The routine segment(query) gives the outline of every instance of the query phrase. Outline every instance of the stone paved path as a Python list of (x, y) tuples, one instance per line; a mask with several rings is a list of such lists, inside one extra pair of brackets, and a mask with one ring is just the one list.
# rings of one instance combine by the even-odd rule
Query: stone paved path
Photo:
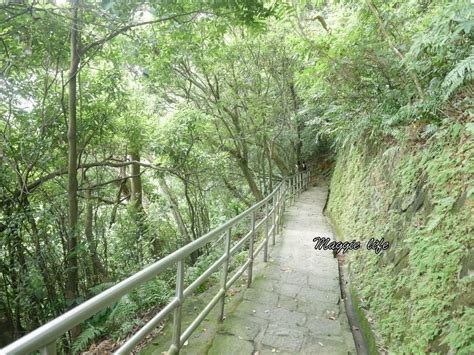
[(322, 213), (327, 194), (327, 187), (311, 187), (299, 197), (294, 205), (287, 209), (284, 218), (284, 227), (281, 235), (277, 237), (277, 243), (271, 252), (269, 261), (260, 273), (256, 275), (251, 287), (244, 292), (242, 301), (226, 319), (217, 332), (208, 351), (209, 355), (254, 354), (260, 355), (273, 353), (288, 354), (357, 354), (340, 295), (337, 260), (333, 256), (331, 251), (315, 251), (312, 240), (316, 237), (332, 237), (331, 229)]

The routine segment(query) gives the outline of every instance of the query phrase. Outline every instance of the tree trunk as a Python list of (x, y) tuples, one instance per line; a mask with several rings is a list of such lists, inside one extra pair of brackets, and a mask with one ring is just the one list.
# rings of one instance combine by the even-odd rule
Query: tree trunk
[(178, 203), (176, 197), (167, 184), (164, 177), (160, 177), (159, 180), (160, 187), (166, 196), (168, 200), (173, 217), (178, 227), (179, 232), (184, 240), (188, 243), (193, 240), (188, 232), (178, 207)]
[(263, 198), (263, 196), (256, 183), (249, 168), (248, 163), (245, 159), (241, 158), (239, 158), (237, 162), (251, 190), (251, 191), (255, 198), (257, 202), (261, 201)]
[[(30, 207), (29, 200), (25, 196), (23, 203), (23, 209), (26, 217), (30, 225), (35, 247), (35, 255), (37, 266), (42, 276), (44, 284), (46, 288), (48, 296), (48, 302), (50, 306), (53, 310), (53, 315), (56, 316), (58, 312), (58, 306), (56, 300), (57, 296), (56, 295), (55, 283), (54, 276), (51, 275), (47, 264), (40, 243), (40, 233), (38, 227), (34, 218), (30, 211)], [(40, 324), (41, 320), (40, 318), (37, 323)], [(40, 314), (38, 311), (38, 318)]]
[(295, 145), (296, 159), (297, 161), (301, 161), (301, 152), (303, 143), (301, 137), (301, 133), (304, 127), (303, 124), (302, 120), (299, 119), (297, 115), (298, 111), (298, 101), (294, 84), (292, 82), (290, 85), (290, 91), (292, 99), (293, 105), (293, 109), (295, 114), (296, 120), (296, 127), (297, 140)]
[(94, 239), (93, 230), (93, 212), (92, 193), (91, 189), (88, 188), (85, 195), (86, 199), (86, 206), (85, 229), (85, 235), (91, 260), (92, 270), (92, 280), (94, 285), (105, 280), (106, 278), (106, 271), (99, 258), (97, 252), (97, 244)]
[[(143, 205), (143, 195), (141, 177), (141, 168), (139, 164), (135, 163), (131, 165), (131, 202), (135, 212), (135, 219), (137, 226), (137, 241), (137, 264), (142, 265), (144, 249), (143, 251), (143, 240), (145, 236), (146, 232), (146, 226)], [(140, 162), (140, 153), (134, 150), (130, 152), (130, 157), (132, 161)]]
[[(168, 186), (164, 177), (159, 177), (159, 181), (160, 187), (166, 196), (168, 200), (173, 217), (178, 227), (179, 232), (181, 236), (187, 244), (193, 241), (193, 239), (187, 229), (181, 214), (179, 210), (178, 203), (177, 199), (172, 190)], [(194, 264), (200, 254), (199, 250), (192, 252), (191, 255), (191, 259)]]
[(290, 174), (290, 170), (287, 165), (285, 161), (280, 157), (276, 151), (276, 149), (275, 145), (272, 145), (271, 150), (271, 156), (273, 161), (284, 176), (286, 176)]
[(244, 196), (238, 188), (234, 186), (224, 177), (223, 176), (223, 181), (225, 185), (230, 192), (232, 192), (233, 196), (241, 201), (248, 207), (252, 206), (252, 202), (245, 196)]
[(69, 82), (68, 133), (68, 194), (68, 245), (67, 266), (66, 299), (72, 306), (77, 296), (78, 284), (78, 272), (77, 239), (78, 205), (77, 191), (78, 189), (77, 172), (77, 131), (76, 126), (77, 118), (76, 114), (77, 104), (77, 94), (76, 79), (80, 61), (79, 52), (80, 47), (79, 42), (79, 35), (78, 4), (78, 0), (73, 0), (72, 4), (71, 45), (71, 60), (68, 78)]
[[(271, 193), (273, 190), (273, 171), (272, 156), (271, 152), (272, 148), (269, 147), (268, 141), (265, 137), (264, 144), (264, 153), (266, 158), (268, 162), (268, 172), (269, 170), (268, 176), (269, 182), (268, 187), (269, 185), (269, 189), (268, 193)], [(265, 161), (264, 164), (265, 166)]]
[[(142, 186), (141, 179), (141, 168), (139, 164), (131, 164), (131, 176), (132, 174), (131, 183), (131, 201), (137, 212), (142, 212), (143, 210)], [(130, 153), (130, 158), (134, 161), (140, 162), (140, 156), (138, 152), (134, 151)]]
[[(375, 18), (384, 38), (387, 40), (389, 46), (395, 53), (403, 63), (405, 57), (393, 42), (378, 11), (378, 10), (374, 4), (371, 0), (365, 0), (370, 10), (375, 17)], [(424, 100), (424, 93), (421, 85), (415, 71), (409, 67), (405, 64), (409, 76), (410, 76), (414, 83), (418, 94), (421, 99)]]

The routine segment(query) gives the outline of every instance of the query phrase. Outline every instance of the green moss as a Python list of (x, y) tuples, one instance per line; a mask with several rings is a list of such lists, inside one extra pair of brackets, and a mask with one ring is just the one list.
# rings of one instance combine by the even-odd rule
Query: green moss
[[(375, 337), (372, 331), (371, 326), (366, 317), (365, 312), (362, 308), (360, 304), (360, 300), (355, 289), (350, 280), (349, 290), (352, 301), (353, 308), (359, 322), (361, 332), (366, 342), (369, 354), (378, 354), (377, 345)], [(344, 235), (342, 227), (340, 226), (329, 211), (328, 210), (327, 215), (331, 223), (333, 229), (339, 240), (344, 239)]]
[(470, 252), (474, 247), (474, 203), (467, 197), (473, 182), (474, 160), (474, 141), (470, 132), (463, 126), (457, 134), (452, 134), (453, 127), (457, 127), (450, 122), (446, 122), (428, 142), (416, 144), (403, 143), (376, 147), (367, 146), (367, 142), (355, 142), (340, 151), (331, 182), (331, 195), (327, 210), (343, 229), (336, 231), (347, 239), (357, 239), (365, 243), (370, 237), (379, 238), (384, 237), (391, 242), (391, 248), (380, 256), (366, 250), (350, 253), (347, 258), (351, 265), (353, 284), (375, 318), (377, 332), (381, 335), (384, 344), (397, 353), (417, 353), (424, 352), (445, 353), (451, 350), (456, 353), (465, 353), (474, 341), (469, 322), (469, 291), (474, 287), (472, 276), (461, 270), (472, 258)]
[(361, 307), (360, 302), (355, 289), (351, 286), (350, 288), (351, 297), (355, 312), (358, 319), (360, 325), (361, 331), (366, 341), (369, 354), (377, 354), (379, 353), (377, 349), (376, 341), (372, 331), (371, 326), (366, 317), (365, 313)]

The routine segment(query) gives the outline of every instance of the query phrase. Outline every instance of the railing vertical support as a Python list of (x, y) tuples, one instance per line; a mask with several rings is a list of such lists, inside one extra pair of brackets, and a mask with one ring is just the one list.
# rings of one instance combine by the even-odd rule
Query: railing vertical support
[(40, 354), (43, 355), (56, 355), (57, 351), (56, 346), (56, 341), (53, 342), (40, 349)]
[(272, 211), (273, 209), (272, 216), (272, 243), (273, 247), (275, 244), (276, 228), (276, 207), (277, 209), (276, 198), (277, 194), (274, 194), (272, 198)]
[(280, 226), (279, 227), (279, 231), (281, 232), (283, 224), (283, 214), (285, 210), (286, 196), (286, 184), (282, 184), (281, 187), (281, 197), (280, 201), (279, 218), (279, 222)]
[(295, 190), (296, 192), (295, 197), (295, 201), (299, 196), (299, 181), (300, 173), (298, 172), (295, 179)]
[(302, 185), (302, 174), (304, 174), (300, 172), (298, 175), (298, 196), (300, 196), (302, 191), (301, 187)]
[(296, 202), (296, 198), (298, 197), (299, 190), (298, 192), (298, 180), (299, 172), (298, 172), (295, 177), (295, 200)]
[(278, 231), (280, 232), (281, 231), (282, 213), (284, 208), (285, 198), (285, 184), (282, 184), (280, 187), (280, 191), (279, 206), (279, 210), (278, 208), (279, 214), (279, 227)]
[(269, 220), (268, 222), (269, 217), (269, 213), (268, 202), (265, 202), (265, 231), (264, 258), (264, 262), (267, 262), (268, 258), (268, 246), (269, 228)]
[(291, 181), (291, 196), (292, 200), (291, 204), (294, 204), (295, 201), (296, 187), (295, 185), (296, 177), (292, 176)]
[(295, 186), (296, 192), (296, 198), (300, 197), (299, 196), (299, 186), (300, 172), (298, 172), (296, 176)]
[(280, 218), (281, 200), (281, 185), (280, 187), (277, 191), (276, 196), (276, 208), (275, 212), (276, 216), (275, 223), (276, 233), (279, 234)]
[(295, 203), (298, 196), (298, 180), (299, 172), (295, 177), (294, 185), (295, 189), (295, 194), (294, 201)]
[(229, 261), (230, 257), (230, 252), (231, 232), (231, 228), (229, 228), (226, 233), (224, 244), (224, 251), (225, 259), (223, 264), (223, 268), (221, 278), (221, 290), (225, 290), (220, 301), (220, 310), (218, 319), (221, 323), (224, 319), (224, 313), (225, 297), (227, 289), (226, 288)]
[(255, 211), (253, 211), (251, 215), (251, 233), (249, 241), (249, 261), (248, 272), (247, 287), (250, 287), (252, 281), (253, 273), (253, 267), (254, 255), (253, 257), (254, 250), (254, 246), (255, 226)]
[(176, 298), (178, 299), (179, 303), (178, 307), (174, 311), (173, 337), (173, 343), (170, 349), (170, 354), (179, 354), (180, 348), (181, 327), (182, 309), (182, 305), (184, 301), (184, 297), (183, 293), (184, 289), (184, 259), (182, 259), (177, 262), (176, 287)]

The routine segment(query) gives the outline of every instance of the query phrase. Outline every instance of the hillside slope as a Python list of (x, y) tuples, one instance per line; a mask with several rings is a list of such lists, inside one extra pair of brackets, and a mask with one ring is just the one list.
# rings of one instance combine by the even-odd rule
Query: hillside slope
[(474, 353), (474, 295), (473, 291), (474, 261), (473, 257), (474, 235), (474, 185), (474, 124), (471, 117), (463, 122), (445, 120), (429, 138), (413, 131), (416, 127), (407, 128), (407, 139), (401, 143), (386, 138), (385, 143), (371, 143), (366, 141), (350, 142), (339, 152), (331, 183), (331, 192), (328, 210), (346, 239), (368, 241), (371, 237), (390, 241), (390, 248), (378, 254), (363, 247), (357, 251), (351, 251), (346, 259), (350, 262), (352, 282), (382, 343), (393, 353)]

